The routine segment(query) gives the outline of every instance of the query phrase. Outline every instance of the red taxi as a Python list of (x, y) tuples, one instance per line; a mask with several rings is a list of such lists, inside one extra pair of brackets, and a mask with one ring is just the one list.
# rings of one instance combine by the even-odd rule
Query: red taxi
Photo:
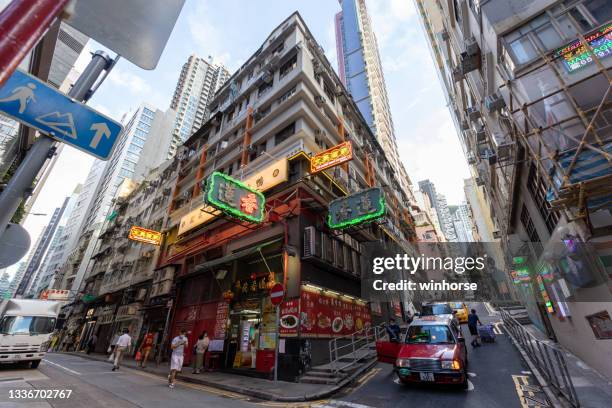
[(404, 342), (377, 342), (376, 347), (379, 361), (393, 363), (397, 374), (401, 382), (405, 384), (416, 383), (427, 383), (459, 385), (466, 389), (468, 385), (467, 362), (467, 350), (465, 346), (465, 341), (459, 329), (452, 323), (452, 319), (444, 316), (427, 316), (413, 320), (407, 330)]

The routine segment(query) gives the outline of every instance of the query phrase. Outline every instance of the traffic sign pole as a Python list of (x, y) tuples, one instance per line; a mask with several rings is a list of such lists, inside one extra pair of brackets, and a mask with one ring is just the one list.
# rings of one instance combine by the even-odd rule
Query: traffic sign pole
[(279, 330), (280, 322), (280, 305), (276, 305), (276, 341), (275, 352), (274, 375), (274, 381), (278, 381), (278, 356), (279, 352), (280, 334), (280, 328)]
[(23, 59), (43, 36), (56, 18), (65, 8), (70, 0), (32, 0), (28, 1), (14, 0), (0, 12), (0, 68), (0, 86), (9, 78)]
[(276, 308), (276, 326), (275, 347), (274, 370), (274, 381), (278, 381), (278, 359), (280, 339), (280, 306), (284, 298), (285, 294), (285, 290), (283, 285), (277, 282), (270, 290), (270, 298), (271, 302)]
[[(34, 143), (0, 195), (0, 240), (13, 215), (18, 208), (22, 200), (28, 196), (32, 185), (47, 159), (53, 156), (55, 149), (55, 141), (47, 136), (41, 135)], [(90, 90), (103, 70), (112, 68), (112, 60), (105, 52), (99, 51), (94, 53), (90, 62), (67, 95), (76, 100), (82, 101), (91, 96)]]

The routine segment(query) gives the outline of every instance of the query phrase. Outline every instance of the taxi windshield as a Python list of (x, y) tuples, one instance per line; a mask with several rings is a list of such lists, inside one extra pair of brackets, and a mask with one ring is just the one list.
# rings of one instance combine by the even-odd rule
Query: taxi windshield
[(463, 303), (459, 302), (453, 302), (455, 303), (451, 303), (451, 307), (454, 309), (462, 309), (464, 308)]
[(452, 314), (452, 311), (448, 304), (432, 304), (428, 305), (423, 305), (421, 315), (425, 316), (432, 315)]
[(445, 344), (454, 343), (454, 339), (449, 329), (446, 325), (411, 325), (408, 330), (406, 337), (406, 344)]

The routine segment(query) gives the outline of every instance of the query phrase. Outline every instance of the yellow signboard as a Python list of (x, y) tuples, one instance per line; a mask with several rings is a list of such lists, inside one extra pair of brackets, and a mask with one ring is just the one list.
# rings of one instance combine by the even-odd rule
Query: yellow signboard
[(279, 184), (288, 180), (288, 159), (283, 158), (264, 168), (242, 181), (244, 184), (261, 192), (265, 191)]
[[(277, 161), (248, 177), (242, 182), (248, 186), (262, 192), (267, 190), (279, 184), (288, 180), (288, 162), (286, 157)], [(178, 234), (179, 236), (201, 225), (214, 219), (220, 212), (213, 207), (202, 204), (182, 217), (179, 225)]]
[(352, 145), (350, 141), (346, 141), (315, 155), (311, 159), (311, 167), (310, 172), (315, 173), (335, 166), (346, 162), (352, 160), (353, 156), (352, 149)]
[(128, 238), (131, 240), (147, 243), (155, 245), (160, 245), (162, 236), (162, 232), (147, 229), (137, 226), (132, 226), (130, 230)]
[(206, 204), (202, 204), (182, 217), (179, 225), (178, 234), (179, 236), (194, 228), (203, 224), (215, 218), (220, 212), (216, 209), (211, 206), (207, 206)]

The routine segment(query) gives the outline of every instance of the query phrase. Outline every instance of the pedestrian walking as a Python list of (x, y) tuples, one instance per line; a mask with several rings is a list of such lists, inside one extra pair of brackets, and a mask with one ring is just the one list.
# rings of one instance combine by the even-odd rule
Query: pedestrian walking
[(400, 339), (401, 329), (399, 325), (398, 326), (394, 318), (390, 318), (386, 329), (389, 335), (390, 341), (393, 342), (399, 342)]
[(197, 341), (195, 345), (195, 352), (196, 356), (195, 363), (195, 367), (193, 373), (197, 374), (201, 373), (202, 367), (203, 367), (204, 357), (209, 345), (210, 340), (205, 330), (200, 336)]
[(471, 309), (471, 313), (468, 317), (468, 328), (473, 340), (471, 342), (472, 347), (480, 347), (478, 329), (477, 325), (482, 325), (481, 321), (480, 321), (475, 309)]
[(122, 358), (124, 353), (128, 352), (132, 344), (132, 340), (129, 334), (129, 329), (123, 329), (123, 334), (118, 338), (114, 352), (114, 361), (112, 371), (119, 369), (119, 364)]
[(186, 332), (184, 329), (180, 329), (180, 334), (173, 339), (171, 343), (172, 354), (171, 356), (170, 373), (168, 377), (169, 383), (169, 388), (174, 388), (176, 380), (176, 374), (182, 370), (183, 363), (184, 357), (184, 351), (188, 344), (188, 340), (186, 336)]
[(154, 341), (154, 333), (148, 332), (144, 337), (140, 348), (141, 358), (139, 362), (138, 361), (138, 366), (143, 367), (141, 368), (146, 368), (146, 363), (153, 347)]
[(85, 353), (89, 354), (94, 350), (98, 339), (96, 334), (94, 333), (89, 340), (87, 346), (87, 352)]

